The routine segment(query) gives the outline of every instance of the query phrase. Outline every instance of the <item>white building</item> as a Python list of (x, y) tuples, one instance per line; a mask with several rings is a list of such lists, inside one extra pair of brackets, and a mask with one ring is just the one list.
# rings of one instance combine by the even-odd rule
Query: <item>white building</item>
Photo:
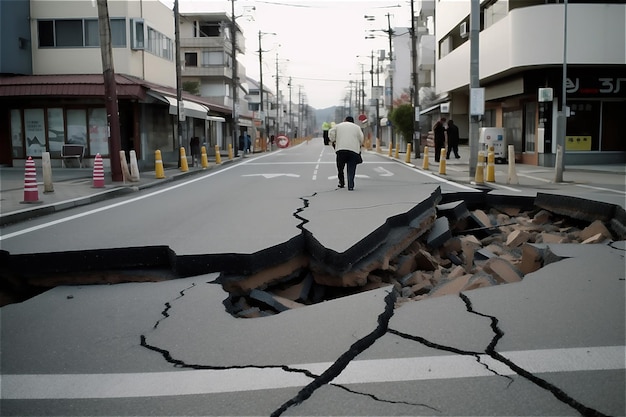
[[(589, 2), (570, 0), (567, 9), (567, 25), (565, 25), (565, 6), (562, 1), (530, 0), (509, 1), (503, 0), (480, 1), (481, 17), (479, 41), (479, 69), (480, 87), (485, 89), (485, 113), (482, 119), (482, 127), (505, 127), (508, 143), (515, 145), (516, 159), (526, 163), (550, 166), (554, 164), (556, 149), (556, 116), (562, 106), (563, 94), (564, 33), (567, 32), (566, 68), (567, 72), (565, 101), (569, 109), (565, 141), (565, 164), (619, 163), (626, 161), (626, 150), (622, 122), (626, 109), (626, 4), (622, 1)], [(454, 119), (461, 130), (461, 136), (467, 139), (469, 120), (468, 112), (470, 75), (470, 1), (442, 1), (436, 1), (435, 24), (437, 52), (436, 61), (436, 90), (449, 104), (449, 113), (440, 112), (443, 116)], [(552, 88), (553, 101), (539, 102), (538, 88)]]

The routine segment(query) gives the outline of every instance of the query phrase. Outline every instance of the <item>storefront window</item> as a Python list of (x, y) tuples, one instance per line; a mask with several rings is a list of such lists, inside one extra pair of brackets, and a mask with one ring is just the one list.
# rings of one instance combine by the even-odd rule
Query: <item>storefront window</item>
[(524, 152), (522, 139), (523, 113), (521, 109), (516, 109), (514, 110), (504, 110), (503, 115), (503, 127), (505, 128), (507, 145), (514, 145), (514, 149), (518, 152)]
[(87, 146), (87, 136), (86, 113), (85, 109), (70, 109), (66, 111), (67, 119), (67, 143)]
[(567, 119), (567, 125), (565, 143), (565, 147), (566, 151), (599, 151), (599, 137), (600, 115), (601, 101), (569, 101), (568, 105), (570, 109), (570, 115)]
[(108, 127), (106, 114), (106, 110), (103, 108), (94, 108), (89, 110), (89, 143), (90, 155), (94, 156), (99, 153), (102, 157), (109, 154), (108, 137)]
[(51, 158), (59, 158), (61, 154), (63, 144), (65, 140), (65, 135), (63, 115), (63, 109), (59, 108), (50, 108), (47, 110), (48, 122), (48, 145)]
[(524, 152), (534, 152), (535, 150), (536, 136), (535, 131), (536, 133), (536, 106), (535, 102), (525, 103), (525, 119), (524, 123), (525, 127), (524, 132)]
[(20, 110), (13, 109), (15, 110), (11, 110), (11, 126), (12, 156), (15, 158), (24, 158), (24, 151), (23, 134), (22, 125), (21, 114)]
[(45, 143), (44, 113), (43, 109), (24, 109), (24, 118), (26, 142), (26, 156), (41, 157), (42, 153), (46, 150)]

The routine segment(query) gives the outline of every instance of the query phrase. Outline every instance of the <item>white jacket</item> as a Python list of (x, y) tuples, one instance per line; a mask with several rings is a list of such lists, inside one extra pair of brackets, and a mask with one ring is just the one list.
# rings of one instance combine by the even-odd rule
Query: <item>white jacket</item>
[(344, 150), (349, 150), (359, 154), (364, 140), (363, 132), (359, 126), (352, 122), (345, 121), (338, 124), (334, 127), (330, 129), (329, 134), (330, 141), (335, 144), (335, 151)]

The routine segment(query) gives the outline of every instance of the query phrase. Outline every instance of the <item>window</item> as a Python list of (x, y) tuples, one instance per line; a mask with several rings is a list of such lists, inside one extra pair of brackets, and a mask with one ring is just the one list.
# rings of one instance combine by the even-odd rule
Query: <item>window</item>
[(99, 153), (102, 157), (109, 154), (108, 141), (108, 125), (106, 111), (104, 108), (93, 108), (89, 110), (89, 143), (90, 155), (95, 155)]
[(220, 23), (216, 22), (197, 22), (195, 29), (195, 37), (219, 37), (221, 32), (220, 29)]
[(131, 45), (132, 49), (138, 49), (140, 50), (145, 48), (145, 42), (144, 23), (143, 19), (131, 19), (131, 34), (132, 38)]
[(536, 122), (535, 118), (536, 114), (536, 103), (531, 102), (525, 104), (524, 127), (524, 152), (535, 152), (536, 135), (535, 134), (536, 126)]
[(150, 27), (147, 28), (148, 40), (146, 50), (151, 53), (155, 55), (166, 59), (172, 61), (174, 56), (173, 49), (173, 41), (169, 38), (157, 31)]
[(83, 47), (83, 24), (82, 20), (55, 20), (55, 45), (58, 47)]
[(484, 21), (484, 27), (485, 29), (489, 27), (506, 16), (508, 12), (508, 0), (497, 0), (492, 3), (486, 6), (483, 11)]
[(185, 66), (188, 67), (197, 67), (197, 60), (198, 54), (194, 52), (194, 53), (185, 52)]
[(219, 52), (203, 51), (202, 54), (202, 66), (206, 67), (207, 66), (214, 66), (212, 65), (223, 66), (224, 64), (224, 56), (223, 52)]
[[(57, 20), (42, 20), (38, 21), (38, 25), (39, 47), (55, 47), (59, 48), (76, 47), (98, 47), (100, 44), (98, 19), (59, 19)], [(113, 47), (126, 47), (126, 30), (125, 19), (121, 18), (110, 19), (111, 41)]]
[(12, 109), (11, 112), (11, 134), (12, 156), (15, 158), (24, 158), (24, 153), (23, 134), (21, 113), (20, 110)]

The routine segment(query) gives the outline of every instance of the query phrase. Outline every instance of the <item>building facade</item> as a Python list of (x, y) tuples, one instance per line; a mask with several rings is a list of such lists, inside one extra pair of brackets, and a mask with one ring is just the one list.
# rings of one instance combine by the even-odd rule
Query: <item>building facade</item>
[[(479, 65), (480, 88), (484, 88), (485, 111), (481, 121), (482, 127), (503, 127), (508, 144), (514, 145), (517, 161), (544, 166), (554, 166), (557, 147), (557, 117), (565, 103), (567, 116), (565, 135), (565, 164), (626, 163), (626, 137), (622, 134), (621, 119), (626, 112), (626, 4), (622, 1), (595, 2), (571, 0), (566, 6), (563, 1), (527, 0), (513, 1), (489, 0), (480, 2)], [(454, 119), (464, 137), (468, 139), (469, 121), (470, 49), (470, 2), (437, 1), (435, 19), (437, 49), (436, 68), (436, 88), (439, 96), (445, 98), (440, 115)], [(565, 84), (562, 76), (564, 67), (566, 71)]]
[[(2, 29), (0, 71), (0, 164), (21, 166), (29, 156), (37, 161), (43, 152), (49, 152), (53, 166), (62, 166), (61, 153), (64, 144), (82, 145), (87, 167), (99, 153), (107, 166), (110, 162), (110, 127), (105, 106), (104, 82), (98, 23), (98, 8), (91, 2), (31, 0), (1, 0), (0, 5), (0, 25)], [(174, 12), (158, 0), (107, 2), (111, 32), (111, 46), (119, 110), (121, 150), (136, 152), (140, 166), (154, 166), (154, 151), (160, 150), (165, 163), (178, 161), (180, 146), (188, 149), (191, 137), (200, 137), (211, 151), (214, 145), (223, 143), (223, 125), (232, 112), (228, 107), (188, 93), (183, 93), (180, 106), (177, 99)]]

